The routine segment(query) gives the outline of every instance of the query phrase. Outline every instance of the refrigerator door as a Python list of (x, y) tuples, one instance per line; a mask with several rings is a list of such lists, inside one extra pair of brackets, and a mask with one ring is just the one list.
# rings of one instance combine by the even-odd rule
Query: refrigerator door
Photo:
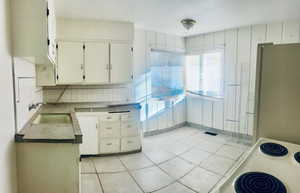
[(256, 96), (256, 109), (257, 115), (255, 121), (256, 127), (256, 139), (262, 137), (269, 138), (300, 144), (300, 44), (288, 44), (284, 45), (260, 45), (259, 52), (257, 73)]

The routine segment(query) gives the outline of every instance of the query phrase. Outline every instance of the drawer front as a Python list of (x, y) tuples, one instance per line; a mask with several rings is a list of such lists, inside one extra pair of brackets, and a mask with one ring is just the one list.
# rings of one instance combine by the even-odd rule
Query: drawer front
[(125, 113), (121, 114), (120, 118), (121, 116), (121, 121), (132, 121), (137, 119), (137, 118), (134, 113)]
[(100, 122), (100, 128), (99, 132), (100, 138), (105, 138), (120, 137), (120, 122), (113, 122), (109, 121), (107, 122)]
[(105, 122), (112, 122), (119, 121), (120, 119), (120, 115), (118, 114), (103, 114), (105, 115), (100, 115), (99, 118), (100, 122), (104, 121)]
[(133, 121), (130, 121), (126, 122), (121, 122), (121, 136), (126, 136), (124, 137), (131, 136), (135, 136), (139, 135), (139, 132), (140, 126), (139, 122)]
[(122, 152), (126, 152), (130, 151), (139, 150), (141, 147), (141, 138), (139, 137), (126, 137), (121, 139), (121, 150)]
[(116, 139), (112, 138), (110, 139), (101, 139), (100, 142), (100, 152), (101, 154), (116, 153), (120, 152), (120, 139)]

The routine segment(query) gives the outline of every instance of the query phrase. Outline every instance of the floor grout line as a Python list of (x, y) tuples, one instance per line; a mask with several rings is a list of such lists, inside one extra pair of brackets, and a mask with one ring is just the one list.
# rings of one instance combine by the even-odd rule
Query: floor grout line
[(126, 171), (128, 174), (139, 188), (143, 193), (146, 193), (142, 188), (140, 185), (133, 176), (130, 171), (120, 158), (119, 156), (117, 157), (123, 166), (126, 170)]

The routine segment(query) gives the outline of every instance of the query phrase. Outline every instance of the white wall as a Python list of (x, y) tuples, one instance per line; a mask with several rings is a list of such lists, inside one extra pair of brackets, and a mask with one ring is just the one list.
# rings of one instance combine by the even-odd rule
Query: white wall
[(298, 21), (288, 21), (266, 24), (253, 25), (200, 35), (186, 38), (186, 45), (187, 53), (192, 54), (200, 53), (206, 50), (218, 48), (225, 48), (225, 78), (224, 82), (225, 88), (224, 108), (213, 109), (214, 114), (210, 113), (212, 107), (197, 105), (202, 103), (203, 103), (203, 99), (199, 98), (197, 99), (188, 97), (187, 108), (189, 122), (195, 123), (203, 125), (205, 123), (199, 117), (195, 117), (194, 109), (195, 105), (199, 106), (200, 111), (203, 113), (209, 114), (214, 121), (216, 113), (220, 117), (223, 113), (224, 126), (216, 129), (219, 129), (251, 135), (253, 134), (253, 122), (255, 114), (254, 108), (255, 94), (256, 67), (257, 51), (257, 45), (260, 43), (268, 43), (273, 42), (278, 44), (291, 43), (300, 43), (300, 22)]
[(1, 170), (0, 175), (0, 192), (7, 193), (17, 193), (16, 172), (16, 156), (14, 138), (15, 131), (14, 124), (13, 96), (12, 62), (10, 45), (9, 28), (10, 28), (9, 23), (9, 0), (1, 0), (0, 3), (0, 64), (1, 68), (0, 75), (1, 88), (0, 113), (0, 121), (1, 125), (0, 132), (0, 166)]
[(57, 39), (60, 40), (111, 40), (122, 41), (133, 42), (134, 34), (134, 24), (129, 22), (105, 21), (100, 20), (84, 19), (77, 19), (57, 18)]
[(13, 57), (14, 71), (15, 86), (16, 100), (16, 112), (17, 128), (17, 132), (23, 128), (26, 123), (32, 116), (36, 112), (38, 108), (30, 109), (29, 110), (29, 106), (34, 105), (43, 101), (42, 96), (42, 88), (36, 86), (36, 76), (35, 69), (36, 65), (27, 60), (21, 58)]

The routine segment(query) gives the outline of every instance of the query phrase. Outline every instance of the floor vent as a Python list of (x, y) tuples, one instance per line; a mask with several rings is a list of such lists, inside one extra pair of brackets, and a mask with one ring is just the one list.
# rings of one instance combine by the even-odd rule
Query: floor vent
[(217, 136), (219, 134), (210, 132), (205, 132), (205, 134), (213, 136)]

